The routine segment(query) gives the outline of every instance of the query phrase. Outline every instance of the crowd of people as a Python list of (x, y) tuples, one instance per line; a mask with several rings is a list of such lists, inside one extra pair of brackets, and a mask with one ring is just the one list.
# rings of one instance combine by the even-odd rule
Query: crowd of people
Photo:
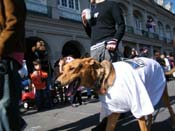
[[(34, 89), (35, 99), (35, 105), (33, 105), (33, 108), (37, 109), (39, 111), (41, 110), (50, 108), (54, 106), (54, 104), (70, 104), (74, 107), (78, 107), (76, 106), (81, 105), (85, 102), (84, 101), (81, 94), (82, 90), (86, 88), (81, 86), (77, 87), (76, 82), (76, 81), (71, 83), (71, 84), (66, 86), (60, 87), (56, 82), (57, 77), (63, 72), (63, 65), (70, 62), (76, 58), (78, 58), (71, 51), (66, 53), (66, 54), (67, 55), (63, 54), (63, 57), (58, 59), (55, 63), (53, 67), (51, 65), (48, 58), (47, 52), (47, 48), (45, 42), (40, 40), (37, 40), (34, 45), (30, 47), (30, 58), (28, 52), (25, 57), (26, 58), (25, 63), (25, 67), (22, 67), (24, 68), (20, 70), (21, 79), (22, 78), (26, 80), (27, 78), (28, 84), (23, 85), (23, 90), (27, 85), (30, 89), (26, 91), (33, 91)], [(87, 94), (90, 101), (91, 91), (88, 90)], [(57, 102), (53, 103), (55, 99)], [(23, 92), (25, 95), (25, 90)], [(25, 74), (25, 78), (23, 77)], [(22, 82), (24, 81), (23, 79)]]
[(137, 57), (148, 57), (153, 59), (157, 61), (162, 67), (165, 72), (169, 71), (173, 68), (175, 67), (175, 61), (173, 53), (171, 52), (168, 54), (165, 52), (161, 54), (160, 50), (154, 50), (154, 52), (153, 56), (150, 56), (149, 53), (149, 49), (146, 47), (140, 48), (140, 50), (138, 51), (134, 48), (128, 47), (130, 46), (125, 46), (124, 48), (123, 57), (126, 59), (131, 59)]
[[(65, 64), (70, 62), (76, 58), (77, 58), (71, 51), (56, 61), (52, 70), (47, 54), (47, 49), (46, 45), (44, 41), (38, 40), (31, 48), (31, 52), (32, 58), (31, 56), (29, 60), (26, 55), (26, 59), (25, 62), (26, 64), (27, 72), (26, 74), (26, 70), (21, 70), (20, 75), (23, 74), (22, 79), (25, 75), (26, 76), (30, 79), (30, 84), (26, 85), (29, 86), (35, 89), (35, 103), (34, 108), (38, 110), (39, 111), (43, 109), (47, 109), (53, 107), (52, 97), (52, 93), (50, 93), (54, 90), (58, 93), (54, 94), (59, 96), (57, 98), (60, 104), (69, 104), (73, 106), (71, 107), (76, 107), (83, 104), (84, 102), (82, 98), (82, 89), (86, 89), (87, 94), (86, 95), (87, 100), (91, 100), (92, 96), (92, 91), (88, 88), (80, 86), (77, 87), (76, 82), (76, 81), (72, 82), (71, 84), (66, 86), (60, 87), (56, 82), (57, 77), (64, 71), (63, 67)], [(140, 48), (140, 50), (136, 50), (135, 48), (131, 48), (130, 46), (125, 46), (123, 52), (121, 56), (125, 59), (132, 59), (136, 57), (149, 57), (153, 59), (154, 59), (161, 64), (164, 71), (168, 71), (173, 68), (174, 68), (175, 64), (173, 55), (171, 52), (168, 56), (166, 53), (161, 54), (159, 50), (155, 50), (154, 52), (154, 56), (150, 56), (149, 53), (149, 49), (146, 47)], [(86, 54), (84, 57), (89, 57), (91, 56)]]

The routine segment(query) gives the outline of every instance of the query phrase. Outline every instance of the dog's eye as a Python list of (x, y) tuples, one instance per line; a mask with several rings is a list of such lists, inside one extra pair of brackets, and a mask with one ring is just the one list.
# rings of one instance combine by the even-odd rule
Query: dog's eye
[(70, 67), (69, 71), (70, 70), (71, 71), (75, 69), (74, 67)]

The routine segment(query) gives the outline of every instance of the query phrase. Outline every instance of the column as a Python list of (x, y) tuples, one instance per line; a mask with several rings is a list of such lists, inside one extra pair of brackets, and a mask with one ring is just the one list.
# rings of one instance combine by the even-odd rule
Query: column
[(154, 55), (154, 51), (153, 46), (150, 46), (150, 57), (153, 57)]
[(148, 17), (147, 19), (147, 17), (148, 15), (146, 10), (144, 10), (143, 18), (143, 22), (142, 25), (143, 23), (142, 28), (143, 30), (148, 31), (146, 27)]
[(135, 30), (135, 23), (133, 13), (133, 4), (131, 3), (130, 2), (129, 6), (127, 14), (128, 12), (127, 16), (127, 20), (128, 19), (126, 24), (129, 26), (133, 27), (133, 30)]
[(48, 4), (50, 17), (54, 18), (55, 19), (59, 19), (59, 14), (58, 3), (57, 2), (59, 1), (55, 0), (48, 0), (47, 3)]

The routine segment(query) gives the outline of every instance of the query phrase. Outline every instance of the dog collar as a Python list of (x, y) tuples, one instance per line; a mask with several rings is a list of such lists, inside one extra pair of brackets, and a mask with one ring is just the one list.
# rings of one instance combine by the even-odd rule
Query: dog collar
[(96, 80), (94, 85), (95, 89), (95, 91), (99, 91), (101, 88), (104, 76), (104, 72), (103, 74), (100, 78)]
[(101, 80), (96, 80), (94, 86), (96, 91), (97, 91), (101, 88), (101, 84), (102, 84)]

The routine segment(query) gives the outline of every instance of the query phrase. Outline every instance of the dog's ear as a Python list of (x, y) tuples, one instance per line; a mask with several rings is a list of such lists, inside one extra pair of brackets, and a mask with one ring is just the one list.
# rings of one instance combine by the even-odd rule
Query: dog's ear
[(94, 63), (94, 59), (90, 57), (86, 58), (82, 58), (82, 61), (84, 64), (88, 64), (93, 65)]
[(89, 63), (90, 65), (94, 65), (95, 64), (95, 60), (94, 59), (90, 59)]
[(104, 87), (107, 83), (107, 86), (112, 86), (114, 82), (115, 78), (115, 71), (113, 66), (112, 63), (106, 60), (103, 60), (101, 63), (102, 67), (105, 69), (104, 80), (103, 78), (103, 83), (102, 83)]
[(98, 63), (98, 61), (91, 57), (87, 58), (84, 58), (84, 59), (83, 63), (84, 61), (86, 65), (87, 64), (95, 66), (101, 66), (100, 63), (99, 61)]
[(77, 66), (80, 68), (84, 67), (83, 66), (83, 64), (81, 63)]

